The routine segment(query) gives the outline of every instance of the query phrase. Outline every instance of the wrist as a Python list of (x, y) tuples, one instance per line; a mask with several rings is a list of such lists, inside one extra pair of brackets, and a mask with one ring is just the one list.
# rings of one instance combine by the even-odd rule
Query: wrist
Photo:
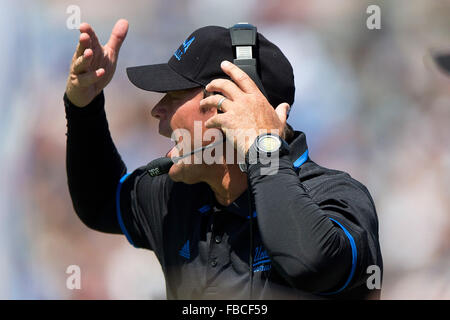
[(74, 104), (70, 99), (66, 91), (63, 98), (67, 116), (70, 118), (83, 118), (95, 115), (99, 113), (104, 110), (105, 97), (104, 96), (103, 89), (91, 102), (84, 107), (80, 107)]
[(256, 164), (260, 164), (264, 165), (271, 164), (278, 164), (279, 157), (289, 153), (289, 146), (281, 137), (276, 134), (272, 133), (264, 133), (257, 136), (245, 154), (245, 162), (239, 165), (240, 169), (244, 172), (248, 172), (249, 166)]

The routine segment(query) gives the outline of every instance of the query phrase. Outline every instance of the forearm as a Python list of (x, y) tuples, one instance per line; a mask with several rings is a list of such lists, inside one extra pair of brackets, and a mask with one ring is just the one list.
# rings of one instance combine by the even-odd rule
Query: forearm
[(259, 230), (264, 244), (271, 258), (274, 265), (285, 278), (295, 287), (313, 292), (321, 292), (329, 290), (339, 284), (349, 272), (352, 260), (350, 246), (342, 230), (334, 225), (323, 210), (313, 201), (308, 193), (301, 184), (290, 160), (286, 157), (281, 157), (277, 174), (271, 175), (261, 175), (261, 164), (249, 165), (249, 172), (250, 186), (255, 199)]
[(65, 94), (64, 100), (67, 122), (67, 139), (66, 164), (69, 190), (75, 210), (80, 219), (89, 227), (103, 232), (120, 233), (120, 229), (115, 214), (115, 194), (118, 182), (121, 176), (126, 172), (126, 168), (113, 143), (109, 130), (104, 107), (104, 96), (102, 91), (90, 104), (82, 108), (72, 105)]

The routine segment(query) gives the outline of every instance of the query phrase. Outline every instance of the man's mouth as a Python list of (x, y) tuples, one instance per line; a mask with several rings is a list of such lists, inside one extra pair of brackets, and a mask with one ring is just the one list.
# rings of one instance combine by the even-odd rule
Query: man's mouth
[(173, 158), (175, 157), (179, 157), (183, 156), (183, 152), (182, 141), (177, 141), (179, 142), (175, 142), (174, 146), (167, 152), (166, 156), (169, 157)]
[(175, 147), (176, 146), (172, 147), (166, 154), (166, 157), (168, 157), (172, 158), (173, 151)]

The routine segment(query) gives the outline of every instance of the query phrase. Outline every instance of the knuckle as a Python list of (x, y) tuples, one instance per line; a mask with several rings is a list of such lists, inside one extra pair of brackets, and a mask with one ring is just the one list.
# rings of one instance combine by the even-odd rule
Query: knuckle
[(80, 60), (78, 59), (74, 62), (73, 67), (74, 68), (72, 69), (77, 70), (77, 68), (78, 68), (80, 64)]
[(82, 55), (75, 60), (75, 64), (78, 65), (82, 63), (84, 59), (84, 56)]
[(84, 75), (80, 77), (79, 76), (78, 81), (81, 86), (88, 86), (90, 84), (92, 76), (89, 72), (88, 74), (82, 74)]
[(224, 81), (223, 86), (224, 88), (228, 89), (232, 89), (234, 86), (234, 84), (229, 80), (222, 80)]
[(78, 81), (78, 76), (72, 73), (71, 72), (69, 79), (70, 77), (70, 82), (73, 84)]
[(239, 73), (237, 76), (237, 80), (242, 82), (243, 81), (247, 81), (249, 79), (248, 75), (242, 72), (243, 73)]
[(232, 74), (236, 74), (240, 71), (242, 70), (237, 66), (234, 64), (230, 64), (230, 65), (229, 69)]
[(209, 83), (207, 86), (208, 87), (212, 87), (216, 86), (217, 80), (218, 79), (215, 79), (210, 82)]
[(200, 103), (203, 107), (204, 106), (208, 105), (212, 103), (211, 98), (212, 97), (207, 97), (203, 99), (202, 99)]
[(249, 94), (245, 94), (243, 100), (244, 98), (244, 100), (247, 105), (251, 105), (256, 103), (256, 100), (254, 96), (253, 98), (253, 96)]
[(221, 120), (220, 122), (220, 117), (217, 116), (219, 115), (214, 115), (216, 116), (212, 117), (211, 124), (213, 126), (220, 126)]
[(210, 85), (213, 87), (218, 87), (222, 86), (224, 80), (222, 79), (213, 79), (215, 80), (211, 81)]

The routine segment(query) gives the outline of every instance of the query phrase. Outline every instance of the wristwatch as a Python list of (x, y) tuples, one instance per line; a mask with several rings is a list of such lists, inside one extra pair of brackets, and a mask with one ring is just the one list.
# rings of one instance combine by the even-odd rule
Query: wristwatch
[(255, 164), (259, 162), (263, 159), (269, 160), (272, 157), (280, 157), (289, 153), (289, 147), (287, 143), (282, 139), (278, 135), (270, 133), (265, 133), (258, 136), (248, 150), (245, 156), (245, 163), (239, 163), (239, 166), (242, 172), (247, 172), (249, 164)]

